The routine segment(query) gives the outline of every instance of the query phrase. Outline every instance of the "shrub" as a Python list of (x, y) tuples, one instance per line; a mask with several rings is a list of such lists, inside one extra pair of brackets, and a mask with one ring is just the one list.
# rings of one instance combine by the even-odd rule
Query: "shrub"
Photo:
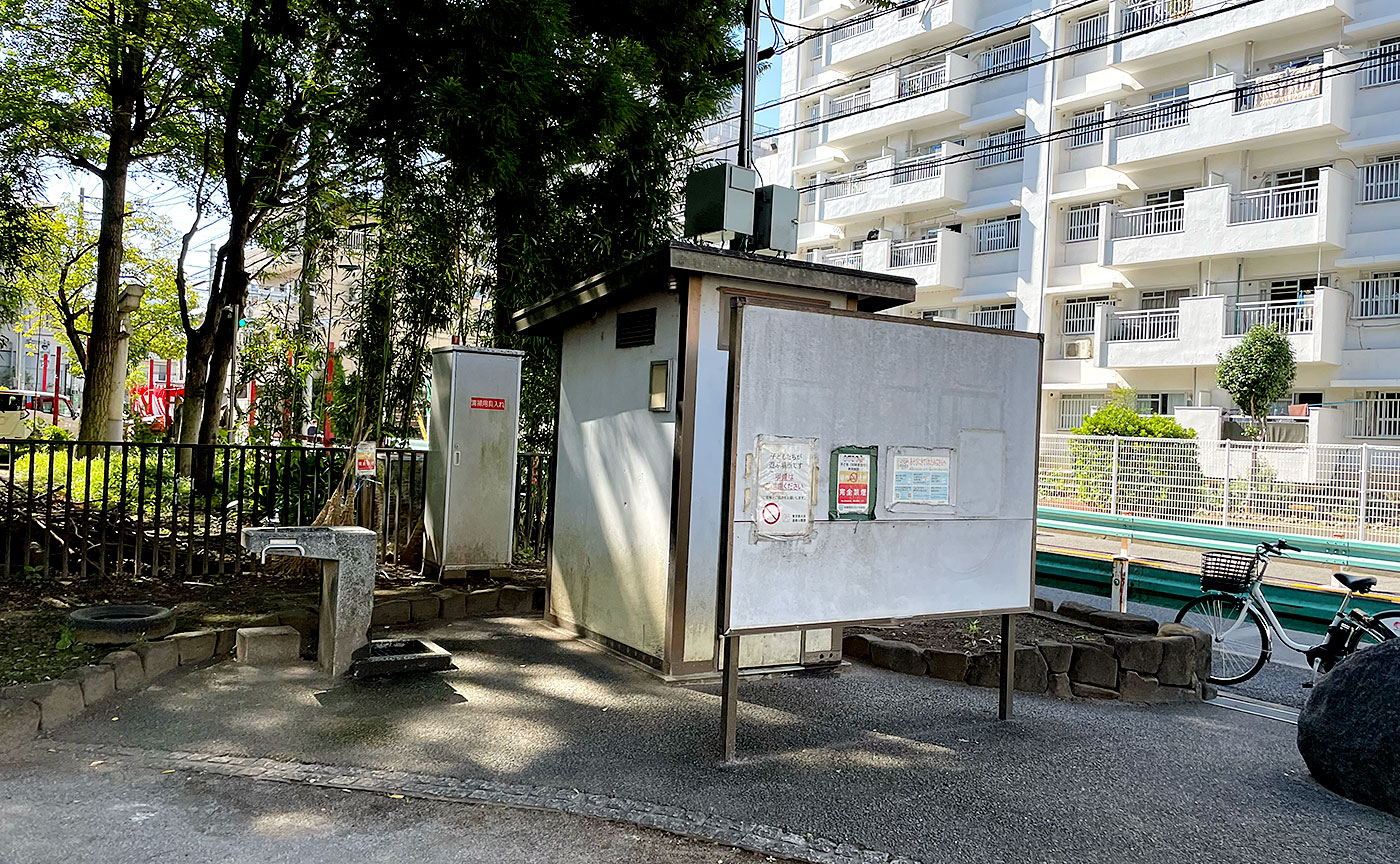
[(1144, 438), (1195, 438), (1194, 431), (1181, 426), (1174, 418), (1160, 415), (1142, 415), (1121, 404), (1109, 402), (1086, 417), (1081, 426), (1073, 430), (1076, 435), (1110, 436)]
[[(1193, 447), (1168, 447), (1144, 441), (1121, 441), (1118, 447), (1118, 481), (1117, 510), (1147, 514), (1172, 515), (1173, 502), (1190, 500), (1189, 492), (1204, 483)], [(1167, 416), (1141, 415), (1121, 403), (1112, 402), (1096, 410), (1074, 432), (1078, 435), (1145, 439), (1193, 439), (1196, 434)], [(1112, 442), (1076, 440), (1070, 443), (1079, 500), (1098, 509), (1106, 508), (1110, 501), (1114, 453)]]

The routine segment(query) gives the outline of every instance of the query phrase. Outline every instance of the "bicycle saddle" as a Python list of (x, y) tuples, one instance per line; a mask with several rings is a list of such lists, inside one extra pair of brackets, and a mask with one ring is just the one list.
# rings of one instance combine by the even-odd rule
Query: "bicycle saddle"
[(1349, 590), (1362, 594), (1368, 593), (1378, 583), (1375, 577), (1354, 577), (1342, 572), (1336, 572), (1333, 577)]

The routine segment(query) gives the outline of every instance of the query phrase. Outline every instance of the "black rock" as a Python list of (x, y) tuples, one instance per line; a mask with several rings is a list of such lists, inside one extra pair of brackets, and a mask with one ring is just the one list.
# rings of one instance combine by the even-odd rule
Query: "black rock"
[(1380, 645), (1364, 648), (1339, 664), (1315, 685), (1300, 715), (1298, 727), (1298, 748), (1311, 773), (1323, 786), (1350, 799), (1400, 816), (1400, 640), (1391, 640)]

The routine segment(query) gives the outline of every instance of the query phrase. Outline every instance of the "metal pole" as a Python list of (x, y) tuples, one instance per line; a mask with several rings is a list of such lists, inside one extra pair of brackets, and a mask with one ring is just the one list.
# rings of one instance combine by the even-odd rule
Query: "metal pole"
[(1231, 479), (1231, 441), (1227, 438), (1224, 443), (1225, 461), (1223, 497), (1223, 504), (1221, 522), (1222, 526), (1228, 526), (1230, 505)]
[(757, 68), (758, 42), (759, 0), (750, 0), (745, 19), (744, 52), (744, 74), (741, 92), (741, 112), (738, 145), (737, 164), (741, 167), (752, 167)]
[(59, 409), (62, 349), (61, 345), (56, 345), (55, 374), (53, 385), (52, 416), (52, 424), (57, 426), (59, 422)]
[(1115, 608), (1120, 612), (1127, 612), (1129, 564), (1129, 558), (1122, 555), (1114, 556), (1112, 568), (1112, 589)]
[(724, 668), (722, 676), (721, 697), (722, 705), (721, 726), (724, 762), (732, 762), (736, 759), (737, 736), (737, 694), (739, 674), (739, 645), (740, 637), (736, 635), (723, 636), (723, 660)]
[(999, 711), (999, 719), (1004, 721), (1011, 719), (1013, 712), (1014, 692), (1016, 620), (1014, 615), (1004, 613), (1001, 617), (1001, 665)]
[(1361, 451), (1359, 485), (1358, 520), (1358, 528), (1357, 539), (1365, 541), (1367, 532), (1367, 516), (1369, 492), (1370, 466), (1371, 456), (1369, 444), (1361, 444)]
[(1112, 451), (1111, 455), (1112, 461), (1110, 479), (1110, 515), (1116, 515), (1117, 511), (1118, 485), (1119, 461), (1119, 447), (1120, 443), (1119, 439), (1115, 437), (1112, 444)]

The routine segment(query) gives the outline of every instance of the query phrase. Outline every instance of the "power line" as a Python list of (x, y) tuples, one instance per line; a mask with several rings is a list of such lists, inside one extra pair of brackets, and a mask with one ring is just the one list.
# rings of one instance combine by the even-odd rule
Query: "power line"
[[(1141, 120), (1135, 113), (1148, 114), (1152, 111), (1126, 113), (1092, 123), (1075, 126), (988, 147), (971, 149), (962, 153), (920, 163), (921, 167), (931, 165), (943, 166), (985, 157), (992, 154), (1019, 149), (1032, 145), (1085, 134), (1096, 130), (1100, 131)], [(1224, 92), (1157, 103), (1160, 111), (1190, 110), (1212, 104), (1236, 100), (1237, 92), (1233, 88)], [(1359, 71), (1351, 67), (1375, 62), (1375, 58), (1364, 57), (1347, 60), (1321, 70), (1316, 75), (1317, 81)], [(900, 165), (860, 175), (861, 180), (878, 179), (898, 173)], [(796, 191), (803, 192), (845, 183), (849, 179), (840, 179), (812, 183), (801, 187)], [(1289, 86), (1281, 83), (1277, 87)]]
[[(837, 119), (843, 119), (940, 92), (944, 92), (1032, 68), (1052, 61), (1074, 56), (1143, 35), (1258, 4), (1264, 0), (1239, 0), (1239, 2), (1190, 16), (1163, 21), (1151, 26), (1057, 51), (1051, 51), (1025, 61), (979, 72), (959, 80), (923, 89), (911, 94), (845, 112), (836, 117), (827, 117), (808, 120), (755, 137), (755, 141), (819, 126)], [(692, 158), (698, 158), (714, 154), (727, 148), (716, 148), (695, 153)]]
[[(1079, 8), (1097, 3), (1100, 0), (1071, 0), (1064, 4), (1007, 22), (995, 25), (985, 30), (970, 34), (947, 43), (852, 73), (840, 81), (820, 87), (806, 90), (757, 106), (756, 111), (762, 111), (804, 99), (874, 77), (902, 65), (923, 60), (936, 55), (951, 52), (967, 45), (993, 38), (1051, 17), (1071, 12)], [(737, 114), (715, 122), (725, 122), (739, 118)]]

